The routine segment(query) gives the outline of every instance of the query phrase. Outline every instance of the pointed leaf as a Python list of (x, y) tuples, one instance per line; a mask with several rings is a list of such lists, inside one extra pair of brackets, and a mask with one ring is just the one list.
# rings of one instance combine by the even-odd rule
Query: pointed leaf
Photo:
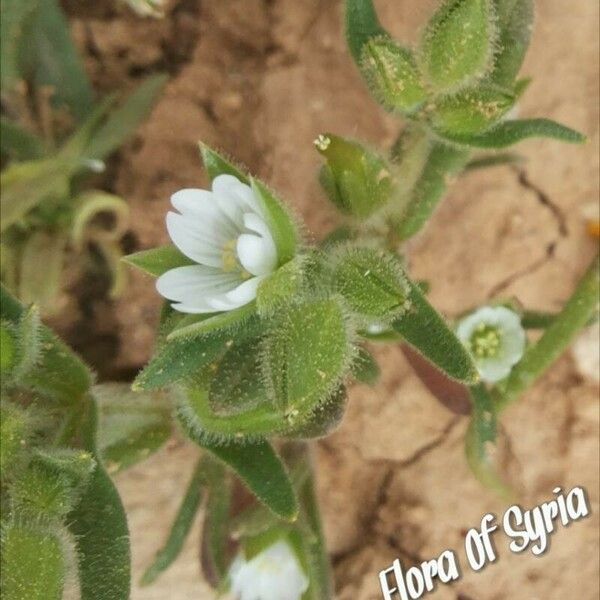
[(152, 563), (146, 570), (141, 579), (141, 585), (150, 585), (165, 570), (171, 565), (180, 553), (200, 506), (205, 478), (206, 460), (200, 459), (195, 466), (192, 476), (188, 484), (183, 498), (164, 544), (156, 554)]
[(151, 75), (139, 85), (123, 102), (120, 106), (112, 110), (105, 121), (95, 132), (84, 151), (86, 158), (103, 159), (120, 147), (123, 143), (149, 114), (158, 96), (162, 90), (168, 78), (166, 74)]
[(451, 378), (466, 383), (476, 383), (479, 378), (477, 370), (468, 351), (447, 324), (443, 318), (429, 303), (415, 284), (411, 282), (411, 292), (409, 298), (411, 305), (411, 309), (394, 323), (394, 328), (402, 335), (403, 339), (428, 360), (433, 363)]
[(380, 369), (373, 355), (364, 347), (360, 347), (358, 353), (357, 357), (352, 366), (351, 372), (353, 377), (360, 382), (372, 386), (376, 384), (380, 375)]
[(186, 266), (196, 264), (184, 255), (174, 246), (168, 245), (138, 252), (125, 256), (122, 260), (151, 275), (157, 277), (170, 270), (182, 266)]
[(206, 449), (232, 469), (256, 496), (262, 502), (274, 513), (286, 521), (294, 521), (298, 514), (298, 503), (290, 479), (281, 461), (270, 444), (266, 441), (240, 445), (236, 444), (225, 445), (208, 443), (206, 439), (193, 436), (193, 432), (188, 428), (187, 432), (197, 444)]
[(587, 139), (583, 134), (551, 120), (541, 119), (508, 120), (481, 134), (469, 136), (465, 135), (445, 134), (447, 138), (457, 143), (478, 148), (505, 148), (525, 139), (538, 137), (555, 139), (569, 143), (584, 143)]
[(203, 143), (199, 144), (204, 167), (211, 181), (219, 175), (224, 174), (232, 175), (244, 183), (250, 185), (249, 178), (238, 168), (220, 154)]

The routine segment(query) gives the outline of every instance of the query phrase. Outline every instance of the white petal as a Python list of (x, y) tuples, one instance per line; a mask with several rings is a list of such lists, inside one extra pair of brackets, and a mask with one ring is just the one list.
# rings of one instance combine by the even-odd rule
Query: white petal
[(496, 383), (509, 375), (512, 365), (507, 363), (507, 362), (494, 357), (493, 358), (477, 361), (477, 368), (483, 381), (490, 383)]
[(215, 269), (199, 265), (192, 265), (176, 268), (168, 271), (159, 277), (156, 282), (156, 287), (161, 296), (179, 303), (172, 306), (181, 312), (200, 313), (215, 312), (215, 308), (207, 300), (216, 295), (223, 295), (237, 287), (239, 280), (235, 274), (225, 274)]
[(237, 239), (236, 249), (239, 260), (243, 267), (249, 272), (254, 275), (266, 275), (270, 273), (275, 269), (277, 261), (275, 246), (270, 238), (265, 238), (252, 234), (243, 234)]
[(271, 233), (268, 227), (263, 218), (255, 213), (245, 213), (243, 218), (244, 222), (244, 226), (248, 229), (257, 233), (263, 237), (272, 239)]
[(211, 240), (195, 227), (192, 220), (183, 216), (173, 212), (168, 212), (166, 219), (167, 229), (170, 237), (173, 242), (182, 253), (194, 261), (204, 265), (217, 268), (222, 266), (223, 260), (223, 246), (216, 243), (213, 237)]
[(251, 187), (229, 174), (223, 174), (218, 176), (213, 180), (212, 187), (213, 193), (219, 197), (226, 197), (230, 199), (236, 204), (240, 205), (246, 211), (250, 210), (261, 215), (261, 210), (260, 205), (255, 197)]
[(254, 277), (244, 282), (240, 285), (225, 294), (227, 300), (237, 304), (239, 307), (251, 301), (256, 297), (257, 289), (259, 284), (265, 277)]

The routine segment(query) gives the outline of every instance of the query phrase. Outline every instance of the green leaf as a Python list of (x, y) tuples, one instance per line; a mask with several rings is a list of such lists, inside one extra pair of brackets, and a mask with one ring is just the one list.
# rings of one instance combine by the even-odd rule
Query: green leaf
[(368, 322), (376, 320), (391, 320), (403, 314), (409, 307), (408, 298), (410, 286), (402, 268), (394, 256), (382, 250), (364, 247), (345, 246), (336, 251), (332, 260), (333, 279), (334, 287), (344, 298), (353, 312)]
[(53, 90), (52, 101), (56, 107), (66, 106), (78, 122), (89, 113), (93, 104), (93, 91), (76, 48), (70, 36), (69, 26), (57, 0), (44, 0), (38, 3), (33, 18), (28, 21), (28, 26), (22, 38), (21, 51), (23, 55), (26, 78), (32, 80), (37, 87), (51, 86)]
[(50, 232), (42, 230), (37, 230), (32, 233), (25, 242), (21, 257), (19, 296), (22, 301), (26, 304), (34, 303), (39, 306), (41, 311), (47, 314), (56, 311), (55, 303), (61, 287), (61, 278), (67, 243), (67, 239), (63, 232)]
[(346, 0), (345, 5), (345, 27), (346, 39), (351, 53), (357, 65), (360, 65), (364, 46), (371, 39), (378, 36), (387, 35), (387, 33), (382, 27), (379, 21), (373, 5), (372, 0)]
[(378, 101), (389, 110), (398, 110), (403, 113), (411, 113), (426, 100), (426, 92), (421, 82), (415, 59), (411, 51), (398, 45), (388, 37), (371, 38), (364, 46), (362, 52), (361, 69), (366, 80), (369, 88)]
[(179, 267), (192, 265), (196, 263), (184, 255), (173, 245), (164, 246), (142, 251), (123, 257), (124, 261), (133, 266), (153, 276), (157, 277), (170, 270)]
[(84, 150), (85, 158), (103, 159), (121, 146), (123, 143), (149, 114), (159, 94), (168, 80), (168, 76), (163, 74), (149, 76), (132, 92), (118, 108), (112, 110), (103, 124), (96, 129), (89, 143)]
[(205, 438), (195, 436), (193, 431), (189, 427), (186, 431), (193, 441), (223, 462), (234, 471), (259, 500), (263, 503), (275, 514), (287, 521), (294, 521), (298, 514), (298, 503), (289, 477), (281, 461), (269, 443), (265, 441), (242, 445), (234, 444), (225, 445), (208, 442)]
[(548, 119), (525, 119), (505, 121), (485, 132), (477, 135), (464, 135), (448, 134), (444, 136), (456, 143), (479, 148), (505, 148), (525, 139), (534, 137), (538, 137), (555, 139), (569, 143), (584, 143), (587, 138), (581, 133)]
[(250, 178), (250, 184), (255, 195), (261, 206), (266, 223), (272, 236), (277, 250), (278, 262), (278, 266), (281, 266), (293, 258), (296, 252), (298, 234), (295, 223), (280, 200), (261, 182), (255, 178)]
[(411, 282), (411, 292), (409, 298), (412, 308), (394, 323), (394, 329), (419, 353), (453, 379), (470, 384), (478, 381), (479, 377), (475, 366), (469, 353), (439, 313), (430, 305), (417, 286)]
[(302, 289), (306, 266), (308, 256), (297, 256), (278, 269), (262, 281), (258, 287), (256, 301), (256, 305), (259, 315), (263, 316), (272, 314), (284, 305), (300, 295)]
[[(23, 31), (27, 23), (37, 8), (39, 0), (33, 0), (26, 2), (19, 0), (3, 0), (1, 6), (0, 33), (0, 78), (3, 91), (9, 91), (22, 77), (20, 66), (20, 48), (23, 37)], [(1, 135), (4, 137), (4, 127)], [(4, 149), (4, 139), (2, 145)]]
[[(92, 381), (91, 373), (85, 364), (61, 341), (54, 334), (49, 328), (42, 326), (40, 336), (41, 355), (36, 369), (32, 370), (18, 383), (24, 387), (34, 389), (59, 401), (66, 404), (76, 404), (83, 394), (88, 391)], [(2, 318), (15, 324), (19, 322), (24, 310), (5, 288), (0, 286), (0, 311)]]
[(192, 526), (200, 505), (205, 478), (206, 459), (200, 459), (196, 465), (166, 540), (161, 548), (156, 554), (152, 563), (145, 571), (140, 582), (143, 586), (151, 584), (165, 570), (171, 565), (180, 553), (186, 538)]
[(403, 241), (416, 234), (423, 226), (431, 215), (444, 194), (449, 177), (458, 173), (468, 161), (469, 152), (445, 144), (435, 142), (431, 148), (429, 158), (423, 170), (412, 191), (409, 202), (398, 226), (398, 234)]
[(524, 163), (525, 159), (522, 155), (515, 153), (510, 153), (496, 153), (480, 156), (473, 159), (468, 162), (465, 167), (465, 171), (469, 171), (496, 166), (505, 165), (516, 165)]
[(92, 454), (97, 462), (97, 466), (85, 491), (75, 509), (68, 515), (69, 529), (76, 539), (81, 591), (81, 600), (128, 600), (130, 591), (130, 565), (129, 536), (126, 518), (122, 504), (116, 489), (103, 467), (97, 446), (96, 435), (98, 416), (97, 406), (93, 398), (88, 397), (81, 435), (84, 447)]
[[(42, 140), (34, 134), (28, 131), (16, 123), (0, 116), (0, 150), (2, 154), (14, 160), (23, 161), (37, 159), (41, 158), (44, 153), (44, 146)], [(19, 1), (19, 5), (26, 5), (29, 3), (23, 3)]]
[[(17, 359), (18, 351), (17, 343), (12, 330), (7, 324), (3, 323), (0, 326), (0, 373), (3, 377), (8, 375), (15, 365)], [(4, 379), (1, 380), (4, 384)]]
[(447, 133), (461, 135), (476, 134), (494, 125), (509, 111), (514, 104), (515, 99), (514, 95), (496, 87), (488, 86), (480, 86), (476, 88), (466, 90), (452, 96), (447, 96), (435, 102), (431, 117), (433, 127), (443, 135)]
[(244, 183), (250, 186), (250, 179), (239, 169), (221, 155), (200, 141), (199, 145), (204, 167), (208, 175), (211, 182), (219, 175), (224, 174), (228, 174), (233, 176)]
[(496, 409), (491, 397), (483, 384), (471, 387), (472, 415), (470, 423), (465, 439), (465, 448), (467, 461), (473, 473), (483, 485), (493, 490), (508, 500), (512, 497), (512, 492), (499, 475), (497, 460), (493, 459), (496, 453), (497, 423)]
[(316, 149), (325, 157), (327, 163), (322, 169), (320, 175), (321, 184), (332, 202), (344, 213), (361, 218), (367, 217), (387, 203), (392, 196), (395, 188), (395, 181), (392, 175), (391, 166), (386, 159), (357, 142), (327, 133), (318, 136), (315, 142)]
[(67, 567), (61, 540), (54, 534), (38, 525), (11, 523), (2, 527), (2, 564), (1, 595), (4, 600), (62, 600), (63, 590)]
[(259, 343), (256, 338), (251, 339), (236, 343), (230, 346), (219, 363), (210, 383), (209, 392), (209, 403), (214, 413), (218, 415), (229, 415), (244, 412), (267, 400), (266, 390), (261, 375), (261, 366), (259, 356), (256, 350)]
[(184, 318), (167, 337), (168, 341), (186, 338), (198, 337), (221, 332), (227, 331), (231, 332), (241, 328), (248, 322), (255, 313), (255, 303), (251, 302), (236, 309), (212, 315), (196, 315), (191, 319)]
[(351, 331), (345, 311), (336, 297), (306, 302), (287, 309), (273, 325), (272, 329), (264, 339), (262, 353), (264, 375), (270, 400), (293, 424), (296, 418), (305, 414), (326, 398), (338, 386), (352, 359)]
[(92, 391), (98, 404), (99, 413), (98, 446), (108, 471), (114, 473), (125, 469), (146, 458), (164, 445), (172, 434), (171, 417), (171, 403), (166, 395), (161, 393), (133, 393), (127, 384), (107, 383), (94, 386)]
[(493, 69), (489, 77), (491, 81), (507, 87), (511, 85), (519, 71), (528, 48), (533, 27), (534, 15), (534, 0), (494, 0), (498, 22), (499, 35), (497, 44), (498, 48), (496, 52)]
[(226, 351), (228, 341), (233, 341), (230, 332), (225, 331), (197, 337), (185, 337), (162, 343), (157, 349), (150, 361), (137, 376), (131, 388), (136, 391), (161, 388), (176, 382), (191, 378), (200, 370), (214, 362)]
[(33, 370), (40, 361), (42, 348), (42, 326), (39, 311), (33, 306), (23, 312), (19, 321), (16, 331), (18, 346), (18, 362), (15, 366), (13, 377), (17, 385)]
[(58, 157), (39, 160), (20, 162), (13, 162), (0, 173), (0, 229), (3, 231), (26, 216), (28, 212), (47, 199), (66, 198), (69, 194), (70, 179), (79, 166), (77, 160)]
[(13, 475), (21, 471), (23, 467), (21, 459), (25, 453), (29, 451), (29, 446), (32, 430), (30, 414), (20, 407), (12, 403), (2, 401), (0, 408), (0, 433), (2, 442), (0, 445), (0, 474), (3, 486), (6, 479), (11, 479)]
[(352, 366), (351, 372), (354, 378), (360, 382), (372, 386), (376, 384), (380, 375), (380, 369), (373, 355), (364, 347), (360, 347), (358, 353), (357, 357)]
[(466, 85), (470, 85), (487, 74), (493, 65), (494, 50), (497, 34), (494, 9), (491, 0), (445, 0), (427, 24), (421, 39), (418, 57), (423, 74), (433, 90), (438, 93), (448, 93)]

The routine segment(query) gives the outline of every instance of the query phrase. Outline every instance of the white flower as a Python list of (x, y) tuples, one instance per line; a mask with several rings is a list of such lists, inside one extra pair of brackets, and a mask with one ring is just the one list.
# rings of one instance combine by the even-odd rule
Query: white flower
[(473, 356), (480, 375), (483, 380), (490, 383), (494, 383), (503, 379), (510, 373), (512, 366), (520, 360), (524, 352), (526, 339), (525, 333), (521, 325), (520, 318), (516, 313), (502, 306), (492, 307), (486, 306), (477, 310), (460, 321), (457, 327), (457, 335)]
[(178, 212), (168, 212), (166, 219), (167, 229), (173, 242), (182, 253), (197, 264), (180, 267), (168, 271), (158, 278), (156, 285), (158, 292), (167, 299), (174, 301), (173, 308), (184, 313), (208, 313), (233, 310), (250, 302), (256, 297), (258, 284), (277, 268), (277, 251), (260, 205), (251, 188), (231, 175), (219, 175), (213, 180), (212, 191), (197, 189), (184, 189), (171, 196), (171, 203)]
[(237, 600), (299, 600), (309, 586), (309, 582), (296, 556), (288, 543), (283, 540), (279, 540), (258, 554), (248, 561), (243, 556), (238, 555), (231, 566), (229, 574), (231, 585), (230, 590)]

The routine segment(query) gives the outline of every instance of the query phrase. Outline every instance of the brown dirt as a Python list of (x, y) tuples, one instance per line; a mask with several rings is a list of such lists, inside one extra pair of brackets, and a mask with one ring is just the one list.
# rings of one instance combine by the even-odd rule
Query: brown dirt
[[(166, 69), (173, 77), (148, 121), (111, 163), (107, 185), (130, 201), (133, 217), (129, 251), (166, 242), (163, 220), (170, 194), (181, 187), (205, 183), (196, 147), (198, 139), (221, 148), (270, 183), (298, 212), (316, 237), (336, 223), (336, 216), (320, 191), (314, 175), (320, 161), (310, 142), (323, 130), (355, 136), (376, 144), (390, 144), (399, 126), (370, 99), (351, 63), (341, 35), (341, 6), (338, 0), (181, 0), (171, 2), (164, 21), (141, 20), (107, 4), (89, 8), (70, 1), (73, 30), (86, 55), (88, 68), (100, 90), (129, 86), (145, 74)], [(588, 133), (591, 143), (579, 148), (546, 141), (523, 142), (519, 150), (529, 158), (520, 170), (502, 167), (462, 176), (422, 234), (411, 245), (411, 273), (432, 281), (431, 300), (448, 315), (494, 296), (515, 296), (532, 307), (556, 309), (568, 295), (595, 248), (584, 232), (583, 211), (598, 198), (598, 4), (585, 0), (538, 2), (538, 21), (524, 73), (535, 78), (519, 107), (523, 116), (549, 116)], [(319, 445), (320, 496), (340, 600), (379, 599), (377, 573), (398, 556), (403, 562), (436, 556), (446, 548), (460, 549), (464, 529), (475, 526), (486, 511), (501, 514), (507, 506), (481, 487), (468, 472), (461, 447), (466, 421), (447, 412), (424, 389), (396, 347), (377, 347), (383, 377), (377, 388), (352, 387), (350, 407), (340, 431)], [(568, 355), (501, 419), (523, 506), (529, 506), (549, 498), (554, 487), (586, 486), (592, 506), (592, 517), (558, 534), (544, 558), (503, 553), (499, 561), (479, 574), (466, 572), (456, 585), (439, 588), (431, 597), (442, 599), (515, 600), (573, 598), (591, 600), (598, 598), (598, 388), (579, 379)], [(159, 300), (148, 277), (132, 272), (126, 293), (113, 304), (90, 291), (67, 302), (68, 319), (57, 321), (63, 332), (98, 367), (101, 377), (130, 377), (150, 355)], [(162, 541), (192, 467), (195, 449), (179, 441), (118, 479), (131, 522), (135, 578)], [(153, 587), (133, 591), (134, 600), (212, 598), (198, 573), (197, 533), (191, 537), (181, 558)], [(397, 35), (412, 40), (435, 2), (428, 0), (378, 0), (383, 22)]]

